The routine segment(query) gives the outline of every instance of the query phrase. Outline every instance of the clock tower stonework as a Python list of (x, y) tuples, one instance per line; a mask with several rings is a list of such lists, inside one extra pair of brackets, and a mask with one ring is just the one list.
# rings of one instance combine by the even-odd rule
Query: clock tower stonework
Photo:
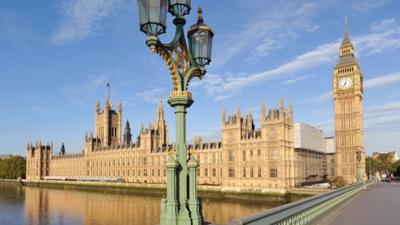
[(344, 178), (349, 183), (354, 183), (365, 179), (365, 160), (364, 139), (363, 116), (363, 79), (361, 69), (354, 55), (354, 49), (349, 37), (346, 20), (346, 26), (344, 36), (340, 48), (339, 61), (335, 67), (333, 75), (333, 92), (335, 116), (336, 158), (337, 167), (336, 170), (336, 175)]

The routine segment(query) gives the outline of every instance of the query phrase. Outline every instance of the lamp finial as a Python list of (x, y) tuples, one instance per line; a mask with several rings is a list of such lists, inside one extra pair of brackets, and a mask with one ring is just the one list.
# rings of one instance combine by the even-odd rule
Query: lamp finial
[(197, 20), (198, 18), (198, 23), (200, 23), (204, 21), (203, 12), (202, 8), (200, 6), (197, 11), (198, 15)]

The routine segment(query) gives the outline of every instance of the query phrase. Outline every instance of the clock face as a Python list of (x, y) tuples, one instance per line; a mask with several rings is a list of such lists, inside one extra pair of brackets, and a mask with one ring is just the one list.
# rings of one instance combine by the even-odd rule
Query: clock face
[(353, 81), (351, 77), (344, 77), (340, 79), (339, 82), (339, 88), (343, 90), (346, 90), (352, 87), (353, 83)]

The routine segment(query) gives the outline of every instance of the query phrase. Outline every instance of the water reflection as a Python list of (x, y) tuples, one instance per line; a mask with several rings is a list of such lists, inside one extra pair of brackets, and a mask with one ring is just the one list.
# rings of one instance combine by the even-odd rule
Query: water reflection
[[(22, 187), (0, 183), (0, 211), (2, 215), (4, 212), (8, 213), (6, 220), (1, 221), (8, 225), (20, 224), (31, 225), (75, 225), (79, 224), (90, 225), (130, 225), (154, 225), (159, 223), (159, 217), (160, 197), (156, 196), (107, 193), (71, 190), (37, 188), (33, 187)], [(203, 202), (203, 210), (206, 221), (211, 221), (219, 224), (228, 222), (232, 220), (256, 213), (280, 204), (279, 202), (272, 203), (267, 202), (232, 201), (216, 199), (205, 199)]]

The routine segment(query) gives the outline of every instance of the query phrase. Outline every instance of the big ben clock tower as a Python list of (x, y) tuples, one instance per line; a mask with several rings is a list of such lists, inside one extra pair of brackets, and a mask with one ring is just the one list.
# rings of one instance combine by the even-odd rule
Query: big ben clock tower
[(340, 48), (339, 61), (335, 67), (333, 77), (333, 90), (335, 117), (336, 156), (336, 164), (337, 162), (336, 175), (344, 177), (348, 183), (353, 183), (365, 179), (365, 162), (364, 139), (363, 116), (363, 81), (361, 69), (354, 55), (354, 49), (349, 36), (347, 22), (346, 18), (345, 25), (345, 33)]

